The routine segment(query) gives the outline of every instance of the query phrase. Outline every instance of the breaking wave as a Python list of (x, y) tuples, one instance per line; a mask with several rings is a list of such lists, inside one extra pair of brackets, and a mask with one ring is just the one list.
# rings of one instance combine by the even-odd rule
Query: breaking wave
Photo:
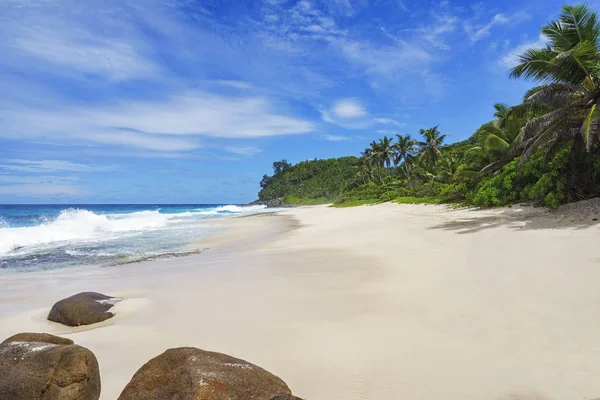
[(0, 257), (15, 254), (22, 254), (27, 253), (31, 250), (48, 249), (73, 243), (99, 242), (137, 235), (145, 232), (166, 229), (175, 229), (180, 225), (213, 218), (224, 217), (239, 214), (253, 214), (264, 210), (265, 206), (245, 206), (228, 205), (205, 209), (200, 209), (175, 213), (161, 213), (160, 209), (117, 214), (107, 214), (95, 213), (89, 210), (72, 208), (63, 210), (54, 218), (44, 218), (38, 225), (22, 227), (11, 227), (5, 220), (0, 218)]

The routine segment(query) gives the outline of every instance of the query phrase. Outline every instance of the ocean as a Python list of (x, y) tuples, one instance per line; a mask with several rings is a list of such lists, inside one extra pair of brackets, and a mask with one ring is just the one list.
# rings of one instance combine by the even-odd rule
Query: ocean
[(205, 221), (266, 212), (265, 206), (249, 206), (206, 204), (189, 205), (0, 205), (0, 272), (22, 272), (70, 267), (117, 265), (145, 260), (174, 257), (197, 253), (202, 250), (202, 238), (211, 233), (211, 229)]

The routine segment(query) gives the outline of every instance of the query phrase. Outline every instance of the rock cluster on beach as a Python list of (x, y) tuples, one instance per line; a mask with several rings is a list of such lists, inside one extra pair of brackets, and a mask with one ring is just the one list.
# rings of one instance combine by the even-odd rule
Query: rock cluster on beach
[(95, 400), (99, 399), (101, 387), (98, 363), (95, 356), (90, 350), (77, 345), (71, 340), (47, 334), (31, 333), (22, 333), (10, 337), (0, 344), (0, 400)]
[[(207, 351), (192, 347), (171, 348), (146, 363), (138, 370), (119, 396), (118, 400), (165, 400), (169, 399), (190, 400), (298, 400), (283, 380), (258, 366), (225, 354)], [(101, 390), (99, 367), (95, 355), (88, 349), (74, 344), (73, 340), (44, 333), (21, 333), (10, 337), (0, 344), (0, 400), (99, 400)], [(86, 325), (103, 321), (115, 315), (108, 311), (119, 299), (92, 292), (83, 292), (60, 301), (53, 306), (47, 319), (70, 326)]]
[(83, 292), (64, 299), (54, 304), (48, 316), (48, 320), (70, 326), (77, 326), (93, 324), (112, 318), (115, 314), (109, 311), (120, 299), (93, 292)]

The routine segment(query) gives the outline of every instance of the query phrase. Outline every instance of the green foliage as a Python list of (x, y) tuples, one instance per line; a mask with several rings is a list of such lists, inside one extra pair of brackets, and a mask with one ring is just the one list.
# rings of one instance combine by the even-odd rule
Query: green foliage
[(282, 198), (282, 204), (289, 206), (312, 205), (318, 205), (331, 203), (331, 200), (323, 197), (323, 198), (310, 199), (297, 197), (292, 195), (287, 195)]
[(481, 182), (471, 198), (472, 203), (478, 206), (486, 207), (506, 205), (517, 202), (528, 202), (553, 208), (567, 201), (569, 197), (566, 187), (565, 182), (572, 144), (568, 143), (560, 149), (547, 161), (547, 150), (538, 151), (520, 170), (518, 166), (519, 160), (515, 160), (510, 163), (499, 173)]
[(414, 197), (407, 196), (409, 197), (400, 197), (393, 200), (394, 203), (401, 204), (438, 204), (442, 202), (441, 198), (435, 197)]
[(439, 196), (440, 200), (445, 203), (452, 203), (465, 201), (469, 191), (466, 182), (460, 182), (460, 183), (448, 185), (441, 189)]
[(340, 198), (344, 190), (353, 183), (358, 169), (358, 157), (343, 157), (338, 159), (316, 160), (303, 161), (295, 165), (281, 162), (275, 163), (273, 167), (276, 172), (273, 176), (263, 178), (261, 191), (259, 193), (259, 199), (265, 201), (279, 199), (289, 196), (303, 200), (326, 199), (330, 201)]
[(518, 193), (513, 190), (514, 181), (517, 174), (517, 160), (506, 165), (502, 172), (483, 181), (481, 183), (469, 199), (472, 204), (482, 207), (487, 207), (498, 206), (512, 203), (518, 199)]
[(450, 185), (449, 184), (433, 181), (421, 185), (415, 188), (414, 193), (415, 197), (439, 197), (443, 191), (447, 189)]
[(390, 177), (387, 183), (379, 185), (373, 182), (353, 187), (344, 193), (340, 201), (342, 203), (357, 200), (366, 200), (376, 202), (389, 201), (401, 196), (407, 196), (413, 194), (410, 190), (406, 188), (406, 184), (404, 181), (396, 180)]

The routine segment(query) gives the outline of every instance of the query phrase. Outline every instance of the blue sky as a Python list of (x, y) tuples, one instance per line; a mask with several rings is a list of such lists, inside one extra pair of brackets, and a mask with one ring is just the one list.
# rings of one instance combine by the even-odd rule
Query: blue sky
[(543, 0), (499, 1), (317, 0), (102, 0), (1, 0), (0, 11), (0, 203), (243, 203), (255, 199), (261, 175), (271, 172), (271, 162), (284, 158), (294, 163), (306, 159), (359, 154), (371, 140), (396, 133), (417, 134), (419, 129), (438, 125), (455, 142), (466, 138), (480, 125), (492, 118), (494, 102), (516, 103), (531, 83), (508, 80), (508, 69), (521, 49), (543, 43), (539, 28), (559, 13), (562, 2)]

